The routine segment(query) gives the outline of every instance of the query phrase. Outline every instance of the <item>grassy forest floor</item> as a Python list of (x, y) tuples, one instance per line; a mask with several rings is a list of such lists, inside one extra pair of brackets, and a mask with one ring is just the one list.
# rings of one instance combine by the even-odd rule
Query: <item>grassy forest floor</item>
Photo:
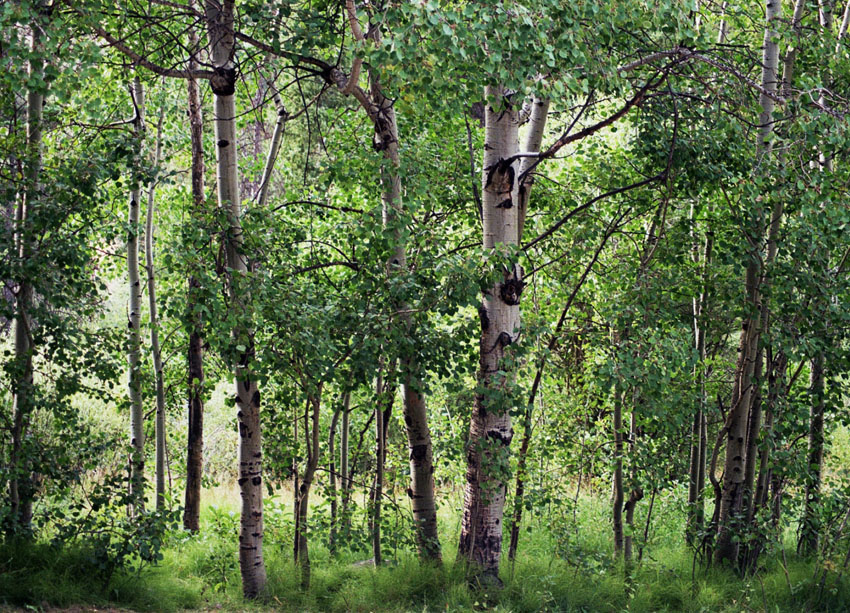
[(695, 566), (692, 552), (682, 543), (681, 518), (672, 499), (658, 499), (643, 558), (626, 582), (622, 566), (613, 562), (607, 504), (604, 492), (579, 498), (574, 515), (541, 514), (523, 534), (516, 563), (503, 562), (504, 589), (494, 594), (469, 589), (461, 567), (454, 564), (459, 505), (445, 504), (441, 515), (445, 565), (441, 568), (422, 567), (410, 553), (398, 552), (380, 569), (354, 564), (371, 555), (365, 551), (344, 551), (333, 561), (317, 532), (311, 545), (312, 583), (309, 591), (302, 591), (286, 531), (276, 530), (275, 514), (288, 513), (285, 497), (270, 505), (265, 551), (269, 582), (266, 600), (248, 605), (241, 597), (236, 549), (237, 501), (233, 492), (217, 490), (219, 505), (205, 507), (201, 534), (193, 537), (179, 531), (167, 537), (162, 563), (135, 571), (117, 571), (106, 584), (93, 566), (91, 552), (80, 546), (57, 549), (42, 543), (0, 545), (0, 605), (37, 610), (96, 608), (170, 611), (190, 609), (325, 611), (602, 611), (781, 612), (850, 610), (850, 575), (832, 568), (821, 591), (816, 563), (795, 557), (792, 533), (787, 534), (785, 548), (763, 556), (760, 571), (743, 579), (732, 572)]

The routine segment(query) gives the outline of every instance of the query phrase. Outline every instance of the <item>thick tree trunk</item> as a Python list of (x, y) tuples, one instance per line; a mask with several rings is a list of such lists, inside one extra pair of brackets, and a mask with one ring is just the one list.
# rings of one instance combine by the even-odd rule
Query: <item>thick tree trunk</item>
[[(201, 306), (200, 285), (194, 255), (192, 261), (188, 282), (186, 317), (189, 337), (187, 359), (188, 422), (187, 437), (187, 466), (183, 523), (185, 529), (196, 532), (200, 529), (199, 523), (203, 469), (203, 400), (204, 378), (203, 355), (203, 319), (200, 312)], [(205, 202), (202, 106), (198, 84), (194, 77), (187, 80), (188, 108), (192, 152), (191, 175), (192, 208), (194, 221), (201, 219), (205, 211)], [(197, 70), (197, 55), (199, 48), (196, 33), (190, 30), (190, 70)]]
[[(151, 352), (154, 368), (156, 396), (155, 431), (155, 487), (156, 509), (163, 510), (165, 506), (166, 437), (165, 424), (165, 399), (162, 358), (159, 339), (159, 328), (156, 295), (154, 260), (154, 250), (155, 182), (149, 186), (145, 230), (145, 258), (146, 262), (150, 325)], [(160, 110), (155, 147), (154, 166), (159, 166), (161, 155), (162, 126), (164, 115), (164, 105)]]
[(819, 509), (824, 443), (824, 410), (825, 406), (824, 383), (824, 359), (822, 353), (818, 353), (811, 361), (810, 388), (810, 396), (811, 400), (808, 445), (808, 460), (805, 493), (805, 504), (798, 547), (799, 554), (810, 555), (817, 553), (820, 535)]
[(135, 114), (133, 121), (134, 148), (131, 172), (128, 221), (127, 259), (129, 290), (128, 317), (128, 361), (129, 365), (128, 384), (130, 407), (130, 439), (132, 448), (130, 462), (130, 489), (134, 513), (145, 509), (144, 447), (144, 424), (141, 391), (141, 375), (140, 368), (141, 346), (140, 328), (142, 291), (139, 265), (140, 203), (141, 192), (140, 183), (142, 141), (144, 137), (145, 105), (144, 91), (140, 79), (135, 77), (131, 91)]
[(205, 10), (209, 31), (210, 53), (215, 72), (210, 81), (214, 96), (215, 132), (217, 161), (218, 203), (227, 215), (229, 224), (225, 243), (231, 316), (235, 324), (232, 332), (235, 355), (232, 365), (236, 383), (236, 398), (239, 435), (239, 484), (242, 502), (239, 542), (239, 555), (244, 597), (255, 598), (265, 589), (266, 573), (262, 550), (263, 534), (262, 455), (260, 416), (260, 392), (253, 372), (254, 350), (253, 317), (250, 292), (246, 286), (248, 269), (241, 224), (241, 203), (238, 184), (235, 94), (237, 70), (234, 60), (234, 0), (205, 0)]
[[(523, 286), (521, 268), (517, 265), (511, 270), (505, 270), (503, 279), (485, 292), (479, 311), (481, 327), (478, 385), (467, 447), (467, 466), (465, 495), (458, 556), (469, 563), (473, 572), (482, 582), (500, 584), (498, 577), (502, 543), (502, 524), (507, 478), (504, 467), (508, 465), (512, 435), (509, 398), (505, 397), (514, 369), (505, 374), (503, 361), (507, 347), (518, 340), (520, 324), (520, 297)], [(517, 113), (511, 106), (502, 87), (490, 86), (485, 89), (486, 108), (485, 117), (486, 127), (483, 172), (483, 245), (486, 252), (502, 247), (518, 244), (518, 195), (514, 157), (517, 152)]]
[[(753, 395), (754, 375), (762, 323), (762, 308), (761, 285), (763, 270), (761, 265), (765, 213), (763, 205), (759, 204), (754, 212), (748, 238), (752, 248), (747, 257), (746, 272), (747, 315), (743, 324), (732, 403), (727, 421), (727, 437), (723, 484), (718, 513), (718, 524), (714, 555), (715, 561), (733, 563), (737, 561), (738, 543), (734, 536), (741, 525), (746, 471), (747, 432)], [(777, 92), (779, 51), (775, 27), (781, 16), (781, 0), (766, 0), (766, 26), (764, 39), (761, 84), (767, 93)], [(757, 165), (770, 149), (770, 137), (773, 132), (773, 112), (775, 105), (771, 96), (762, 93), (759, 100), (761, 108), (757, 150)], [(781, 218), (781, 208), (771, 221), (771, 233)]]
[[(9, 464), (11, 475), (9, 480), (10, 500), (10, 532), (31, 533), (32, 501), (35, 494), (29, 463), (25, 457), (24, 442), (29, 427), (30, 417), (33, 408), (32, 395), (34, 382), (31, 308), (33, 291), (31, 282), (23, 272), (16, 284), (15, 300), (14, 341), (15, 377), (12, 387), (12, 410), (13, 416)], [(39, 193), (39, 183), (42, 164), (42, 128), (44, 93), (40, 88), (44, 70), (41, 52), (42, 26), (37, 20), (32, 25), (29, 73), (33, 81), (39, 84), (27, 91), (27, 120), (25, 174), (26, 182), (24, 192), (19, 198), (15, 214), (15, 249), (22, 265), (29, 257), (28, 217), (37, 204)]]

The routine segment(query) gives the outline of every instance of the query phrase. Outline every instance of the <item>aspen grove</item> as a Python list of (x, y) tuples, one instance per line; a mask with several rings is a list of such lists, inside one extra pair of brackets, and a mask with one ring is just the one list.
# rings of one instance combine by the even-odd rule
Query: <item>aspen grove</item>
[(840, 611), (850, 609), (850, 27), (850, 4), (831, 0), (116, 0), (5, 0), (0, 5), (0, 262), (4, 288), (0, 305), (0, 607), (112, 606), (143, 610), (280, 608), (286, 610)]

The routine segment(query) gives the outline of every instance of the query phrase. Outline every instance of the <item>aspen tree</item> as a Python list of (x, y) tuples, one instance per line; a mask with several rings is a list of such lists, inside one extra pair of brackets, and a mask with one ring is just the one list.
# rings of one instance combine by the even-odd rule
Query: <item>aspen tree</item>
[[(183, 524), (185, 529), (196, 532), (200, 529), (200, 509), (203, 468), (203, 426), (204, 404), (203, 395), (204, 381), (203, 320), (200, 311), (200, 282), (198, 278), (197, 263), (193, 258), (193, 269), (188, 276), (188, 285), (186, 303), (186, 315), (188, 328), (187, 368), (188, 412), (187, 439), (187, 469), (185, 490)], [(191, 189), (193, 218), (197, 221), (204, 213), (206, 202), (204, 180), (203, 123), (202, 107), (198, 83), (194, 76), (187, 78), (188, 112), (191, 143)], [(189, 72), (194, 73), (198, 68), (197, 55), (200, 49), (196, 32), (193, 28), (189, 33), (190, 45)]]
[(142, 290), (139, 263), (139, 253), (141, 178), (141, 151), (145, 128), (145, 94), (140, 78), (136, 76), (131, 87), (131, 95), (134, 108), (133, 127), (133, 152), (130, 171), (130, 189), (128, 215), (127, 260), (129, 291), (128, 314), (128, 385), (130, 404), (130, 439), (132, 448), (130, 462), (130, 490), (133, 501), (133, 512), (143, 511), (145, 506), (144, 447), (145, 440), (140, 367), (141, 345), (140, 331)]
[(260, 393), (253, 369), (254, 345), (253, 318), (250, 292), (247, 286), (248, 267), (241, 221), (241, 203), (237, 170), (237, 151), (235, 89), (238, 75), (235, 59), (234, 0), (205, 0), (204, 5), (208, 30), (210, 57), (214, 70), (210, 82), (214, 98), (214, 116), (216, 151), (218, 203), (227, 220), (225, 249), (228, 272), (228, 294), (230, 315), (234, 323), (232, 332), (235, 355), (232, 366), (235, 379), (239, 444), (238, 459), (239, 463), (238, 482), (242, 500), (239, 542), (239, 555), (243, 592), (245, 598), (257, 598), (266, 586), (266, 571), (263, 556), (263, 522), (262, 451), (260, 421)]

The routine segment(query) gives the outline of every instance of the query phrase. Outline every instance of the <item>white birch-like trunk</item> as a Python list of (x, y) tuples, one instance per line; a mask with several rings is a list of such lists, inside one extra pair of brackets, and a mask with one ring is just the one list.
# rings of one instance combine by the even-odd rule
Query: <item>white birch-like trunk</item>
[[(10, 500), (11, 531), (29, 532), (31, 528), (33, 490), (31, 473), (28, 462), (23, 457), (23, 442), (28, 429), (32, 410), (33, 368), (33, 352), (30, 311), (33, 292), (31, 281), (23, 275), (17, 281), (15, 295), (15, 317), (13, 327), (16, 376), (12, 388), (12, 411), (13, 417), (9, 463), (11, 474), (9, 482)], [(27, 106), (25, 184), (24, 192), (19, 197), (15, 213), (15, 249), (22, 264), (30, 255), (28, 232), (28, 216), (37, 204), (43, 153), (42, 130), (44, 92), (37, 87), (27, 91)], [(31, 57), (29, 65), (29, 74), (37, 83), (41, 83), (44, 70), (41, 45), (43, 34), (41, 24), (34, 20), (31, 26)]]
[[(163, 510), (165, 506), (166, 437), (165, 424), (165, 401), (162, 358), (159, 339), (159, 326), (156, 295), (156, 284), (154, 264), (154, 241), (155, 193), (156, 185), (153, 181), (148, 191), (145, 231), (145, 259), (146, 263), (150, 326), (151, 353), (154, 367), (156, 396), (155, 429), (155, 488), (156, 510)], [(160, 164), (162, 144), (162, 127), (164, 115), (164, 105), (160, 110), (156, 139), (154, 159), (154, 167)]]
[[(502, 542), (502, 525), (507, 477), (500, 467), (507, 466), (512, 436), (510, 408), (503, 395), (512, 373), (504, 374), (502, 361), (509, 346), (518, 340), (520, 321), (519, 303), (523, 285), (521, 268), (517, 266), (504, 272), (503, 278), (485, 292), (479, 311), (481, 326), (478, 389), (473, 410), (467, 450), (467, 468), (465, 494), (458, 557), (466, 561), (481, 581), (500, 584), (498, 577)], [(518, 119), (516, 110), (511, 107), (504, 90), (498, 86), (488, 86), (485, 91), (486, 106), (483, 175), (483, 247), (488, 250), (517, 245), (519, 228), (517, 170), (514, 158), (518, 148)], [(502, 108), (493, 109), (493, 103)]]
[(267, 202), (269, 186), (271, 181), (271, 177), (278, 155), (288, 115), (279, 93), (272, 82), (268, 82), (267, 85), (271, 90), (277, 116), (267, 157), (263, 170), (256, 198), (258, 207), (262, 209)]
[[(541, 148), (550, 104), (550, 100), (534, 97), (529, 118), (529, 124), (522, 149), (526, 153), (539, 153)], [(519, 191), (518, 214), (518, 242), (522, 242), (530, 195), (535, 178), (531, 172), (521, 183), (518, 187)], [(521, 159), (518, 176), (523, 177), (535, 161), (534, 157), (525, 157)]]
[(209, 33), (210, 54), (215, 73), (210, 81), (214, 97), (214, 117), (217, 165), (217, 190), (219, 206), (226, 213), (229, 223), (225, 242), (228, 276), (229, 307), (234, 324), (232, 332), (234, 353), (231, 364), (236, 384), (237, 417), (239, 432), (239, 464), (238, 481), (242, 502), (239, 541), (239, 555), (244, 597), (257, 598), (266, 586), (266, 572), (262, 551), (263, 534), (262, 457), (260, 418), (260, 393), (252, 369), (254, 358), (253, 317), (250, 292), (246, 286), (248, 269), (241, 223), (241, 202), (238, 183), (235, 90), (237, 71), (235, 61), (234, 0), (206, 0), (204, 5)]
[[(531, 442), (533, 402), (541, 380), (543, 364), (540, 364), (533, 386), (530, 400), (526, 405), (523, 417), (523, 436), (517, 462), (516, 481), (512, 515), (508, 558), (514, 561), (517, 550), (524, 505), (525, 484), (529, 446)], [(528, 117), (529, 123), (522, 148), (525, 153), (540, 153), (550, 104), (550, 100), (533, 97)], [(518, 243), (522, 242), (532, 186), (534, 182), (534, 175), (531, 173), (523, 178), (536, 159), (532, 157), (523, 157), (520, 163), (519, 172), (520, 183), (518, 187)]]
[[(766, 212), (762, 204), (756, 203), (751, 227), (747, 228), (748, 240), (753, 247), (747, 256), (746, 272), (747, 316), (743, 323), (732, 403), (727, 421), (727, 438), (723, 485), (721, 495), (714, 555), (715, 561), (737, 563), (739, 544), (734, 537), (736, 523), (741, 521), (746, 476), (748, 428), (753, 396), (754, 375), (762, 326), (762, 308), (761, 285), (763, 270), (761, 263)], [(774, 99), (767, 93), (776, 93), (779, 85), (779, 53), (776, 29), (782, 10), (782, 0), (766, 0), (766, 29), (764, 34), (761, 84), (763, 89), (759, 101), (761, 108), (757, 141), (756, 172), (762, 172), (758, 168), (770, 150), (773, 127)], [(774, 212), (770, 233), (777, 232), (782, 209)]]
[(140, 331), (142, 292), (139, 263), (140, 205), (141, 189), (140, 184), (142, 143), (144, 136), (145, 107), (144, 88), (138, 76), (133, 81), (131, 91), (135, 113), (133, 121), (134, 150), (130, 171), (130, 188), (128, 219), (127, 261), (129, 292), (128, 313), (128, 388), (130, 404), (130, 438), (131, 444), (130, 475), (130, 489), (134, 513), (145, 509), (144, 449), (144, 424), (141, 391), (141, 375), (140, 371), (141, 341)]

